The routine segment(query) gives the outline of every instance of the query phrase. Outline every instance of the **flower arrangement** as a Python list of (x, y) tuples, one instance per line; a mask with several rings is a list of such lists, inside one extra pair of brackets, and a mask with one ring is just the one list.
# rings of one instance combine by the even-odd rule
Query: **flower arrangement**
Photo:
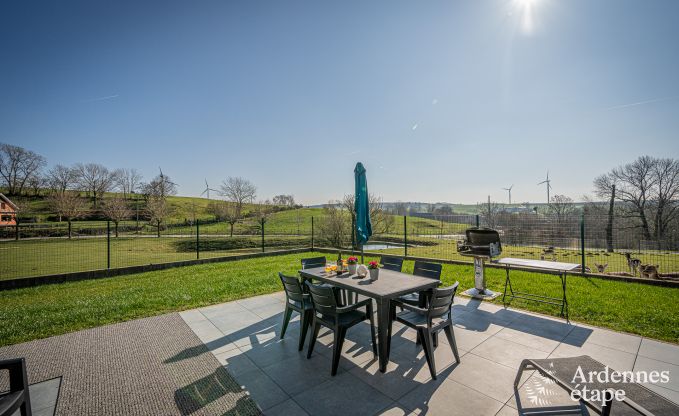
[(358, 258), (353, 256), (347, 258), (347, 264), (351, 265), (352, 264), (358, 264)]
[(380, 264), (376, 261), (371, 261), (370, 263), (369, 261), (368, 268), (371, 269), (378, 269), (380, 268)]

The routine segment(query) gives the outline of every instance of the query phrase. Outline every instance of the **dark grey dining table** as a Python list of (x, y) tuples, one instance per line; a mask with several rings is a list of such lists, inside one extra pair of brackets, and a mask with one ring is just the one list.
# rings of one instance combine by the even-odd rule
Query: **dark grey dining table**
[(303, 278), (315, 280), (330, 284), (340, 288), (349, 290), (375, 300), (377, 307), (378, 345), (379, 368), (381, 372), (385, 372), (389, 361), (389, 335), (388, 331), (390, 316), (390, 306), (392, 300), (404, 294), (426, 290), (437, 287), (441, 282), (437, 279), (432, 279), (384, 269), (380, 270), (378, 279), (372, 282), (369, 277), (360, 278), (356, 275), (346, 274), (338, 275), (334, 272), (326, 272), (324, 267), (317, 267), (298, 271)]

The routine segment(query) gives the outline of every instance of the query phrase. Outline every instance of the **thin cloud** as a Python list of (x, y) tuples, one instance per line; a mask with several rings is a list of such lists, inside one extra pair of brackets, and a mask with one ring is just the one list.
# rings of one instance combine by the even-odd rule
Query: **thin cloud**
[(114, 94), (116, 95), (113, 95), (98, 97), (84, 100), (81, 102), (86, 103), (95, 102), (108, 100), (117, 98), (118, 96), (119, 98), (119, 94)]
[(605, 108), (604, 110), (612, 110), (644, 105), (664, 101), (675, 99), (679, 97), (679, 95), (674, 95), (676, 96), (663, 97), (646, 100), (637, 102), (618, 105), (613, 106)]

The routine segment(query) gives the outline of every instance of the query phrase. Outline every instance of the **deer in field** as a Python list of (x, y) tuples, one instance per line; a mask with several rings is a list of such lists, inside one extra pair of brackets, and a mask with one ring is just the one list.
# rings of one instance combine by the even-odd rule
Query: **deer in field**
[(636, 276), (637, 271), (639, 268), (641, 264), (641, 260), (631, 257), (631, 253), (624, 253), (625, 257), (627, 261), (628, 267), (629, 267), (632, 274)]
[(600, 273), (604, 273), (608, 265), (608, 263), (602, 264), (595, 263), (595, 266), (599, 274)]
[(658, 271), (659, 265), (643, 264), (639, 266), (640, 276), (643, 278), (654, 279), (658, 278)]
[(548, 246), (550, 247), (544, 248), (540, 258), (542, 259), (540, 260), (546, 260), (544, 259), (548, 256), (551, 256), (552, 261), (556, 261), (556, 257), (555, 248), (552, 246)]

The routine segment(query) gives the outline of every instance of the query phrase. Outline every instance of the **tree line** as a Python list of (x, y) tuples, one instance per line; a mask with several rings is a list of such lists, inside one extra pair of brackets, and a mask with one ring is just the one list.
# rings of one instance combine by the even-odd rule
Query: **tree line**
[[(158, 235), (166, 219), (172, 215), (172, 208), (167, 198), (177, 193), (177, 185), (162, 171), (148, 182), (144, 181), (142, 175), (134, 168), (109, 169), (103, 165), (95, 163), (79, 163), (69, 166), (58, 164), (47, 170), (47, 159), (31, 150), (0, 142), (0, 187), (6, 190), (7, 196), (45, 196), (50, 208), (58, 217), (60, 221), (65, 220), (68, 224), (68, 237), (72, 237), (72, 222), (97, 212), (113, 222), (117, 237), (120, 222), (132, 218), (134, 214), (133, 206), (143, 202), (142, 217), (156, 227)], [(257, 194), (257, 187), (249, 180), (239, 177), (229, 177), (222, 182), (218, 192), (225, 200), (210, 201), (208, 212), (214, 215), (217, 221), (226, 221), (230, 226), (232, 236), (234, 226), (246, 216), (256, 216), (260, 221), (264, 221), (278, 207), (288, 208), (297, 207), (293, 195), (277, 195), (271, 200), (260, 201), (251, 211), (245, 212), (245, 204), (254, 204)], [(104, 194), (114, 193), (104, 198)]]

